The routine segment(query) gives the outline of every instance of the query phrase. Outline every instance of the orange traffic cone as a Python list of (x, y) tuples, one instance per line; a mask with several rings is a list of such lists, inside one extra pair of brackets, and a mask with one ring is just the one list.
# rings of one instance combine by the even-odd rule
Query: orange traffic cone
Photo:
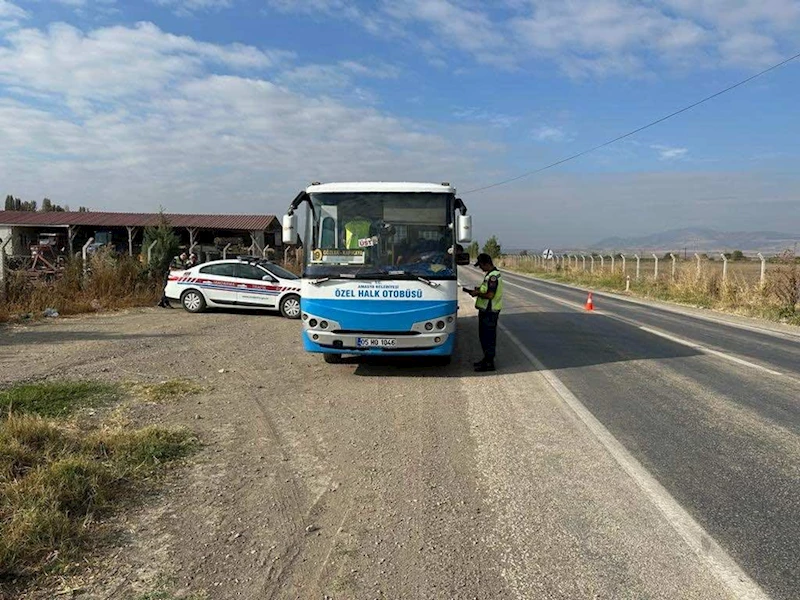
[(590, 292), (589, 291), (587, 300), (585, 305), (585, 309), (588, 311), (592, 311), (594, 310), (593, 297), (592, 292)]

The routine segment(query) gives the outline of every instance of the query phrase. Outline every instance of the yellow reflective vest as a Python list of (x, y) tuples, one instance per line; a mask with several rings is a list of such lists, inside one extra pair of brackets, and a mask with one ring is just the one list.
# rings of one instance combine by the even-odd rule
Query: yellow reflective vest
[(479, 293), (487, 293), (489, 288), (489, 282), (492, 277), (496, 277), (497, 281), (497, 287), (494, 296), (491, 300), (484, 298), (476, 298), (475, 307), (479, 310), (490, 310), (493, 312), (501, 312), (503, 305), (503, 283), (500, 271), (495, 269), (486, 274), (482, 283), (479, 289)]
[(347, 249), (359, 249), (359, 240), (369, 237), (371, 225), (370, 221), (362, 219), (347, 222), (344, 226), (345, 232), (345, 245)]

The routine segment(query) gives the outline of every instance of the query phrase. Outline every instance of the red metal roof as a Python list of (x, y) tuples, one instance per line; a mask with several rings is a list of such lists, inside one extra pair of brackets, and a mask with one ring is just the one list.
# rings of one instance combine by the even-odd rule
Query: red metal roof
[[(0, 211), (0, 226), (29, 226), (48, 227), (67, 226), (106, 227), (142, 227), (159, 225), (160, 214), (153, 213), (89, 212), (39, 212), (17, 211)], [(172, 227), (226, 230), (255, 231), (265, 231), (278, 219), (273, 215), (177, 214), (164, 214)]]

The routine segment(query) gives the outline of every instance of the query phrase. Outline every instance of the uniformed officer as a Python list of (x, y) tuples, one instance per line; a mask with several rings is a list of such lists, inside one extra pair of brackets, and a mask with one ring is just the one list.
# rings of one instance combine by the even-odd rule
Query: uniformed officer
[(479, 312), (479, 337), (484, 356), (482, 360), (474, 364), (475, 370), (480, 372), (495, 371), (496, 338), (499, 314), (503, 305), (503, 285), (501, 274), (494, 265), (491, 257), (487, 254), (480, 253), (475, 264), (486, 274), (482, 284), (473, 290), (466, 290), (470, 295), (476, 298), (475, 305)]

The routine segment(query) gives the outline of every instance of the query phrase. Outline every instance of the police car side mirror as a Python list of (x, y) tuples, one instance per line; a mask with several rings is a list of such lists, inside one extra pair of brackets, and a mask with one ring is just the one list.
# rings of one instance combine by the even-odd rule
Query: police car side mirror
[(470, 254), (465, 252), (460, 252), (456, 254), (456, 264), (460, 266), (469, 265), (471, 261)]
[(263, 281), (276, 282), (276, 279), (269, 275), (265, 275), (261, 277)]

